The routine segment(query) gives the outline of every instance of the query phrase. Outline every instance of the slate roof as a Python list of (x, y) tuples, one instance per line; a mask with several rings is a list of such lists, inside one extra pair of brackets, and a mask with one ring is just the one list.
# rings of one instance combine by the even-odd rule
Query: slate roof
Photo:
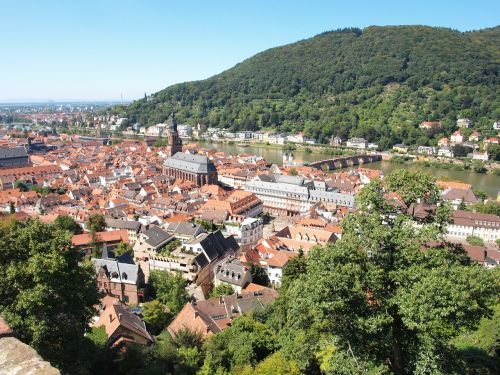
[(198, 230), (200, 229), (201, 225), (197, 224), (195, 224), (185, 221), (187, 222), (174, 222), (170, 223), (167, 229), (167, 231), (171, 232), (174, 234), (182, 235), (191, 236), (195, 235)]
[(203, 249), (202, 253), (195, 257), (195, 261), (198, 266), (202, 268), (216, 259), (223, 257), (230, 252), (235, 252), (238, 250), (239, 246), (233, 236), (225, 237), (220, 230), (209, 234), (208, 233), (202, 234), (190, 243), (195, 243), (199, 242)]
[(230, 259), (230, 260), (221, 264), (217, 267), (216, 276), (217, 279), (224, 282), (240, 286), (244, 286), (247, 282), (246, 274), (250, 272), (248, 268), (242, 264), (238, 259)]
[(119, 261), (112, 259), (104, 259), (92, 258), (91, 261), (95, 267), (96, 275), (103, 266), (110, 278), (111, 282), (115, 282), (131, 284), (135, 284), (138, 282), (138, 278), (139, 266), (134, 264), (117, 262)]
[(466, 203), (477, 203), (480, 201), (479, 200), (475, 195), (472, 190), (466, 190), (454, 188), (451, 188), (444, 191), (442, 197), (445, 200), (462, 200)]
[(189, 154), (180, 152), (177, 152), (176, 154), (166, 160), (165, 165), (167, 167), (178, 169), (188, 172), (201, 173), (205, 173), (216, 172), (216, 168), (212, 161), (205, 156), (196, 154), (196, 155)]
[(169, 239), (171, 236), (170, 234), (158, 227), (153, 225), (149, 229), (144, 232), (144, 234), (147, 238), (146, 243), (153, 247), (157, 247), (158, 246)]
[(26, 157), (28, 156), (25, 148), (21, 146), (22, 147), (11, 147), (5, 148), (7, 147), (1, 147), (0, 150), (0, 159), (6, 159), (13, 158)]
[(108, 228), (114, 228), (132, 230), (138, 233), (141, 227), (141, 223), (137, 221), (122, 220), (118, 219), (107, 218), (105, 221)]

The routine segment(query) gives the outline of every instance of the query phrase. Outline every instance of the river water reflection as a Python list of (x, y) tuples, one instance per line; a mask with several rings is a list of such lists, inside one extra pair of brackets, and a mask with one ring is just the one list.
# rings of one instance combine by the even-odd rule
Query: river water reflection
[[(420, 164), (404, 164), (402, 165), (384, 161), (363, 165), (367, 168), (382, 170), (384, 175), (396, 169), (404, 168), (411, 170), (420, 170), (436, 177), (465, 182), (470, 184), (474, 187), (487, 193), (495, 199), (500, 189), (500, 176), (489, 174), (481, 174), (469, 171), (460, 171), (445, 169), (441, 169), (430, 167), (426, 167)], [(233, 143), (212, 143), (204, 142), (199, 144), (204, 147), (213, 148), (228, 154), (232, 154), (247, 153), (262, 156), (266, 161), (281, 165), (285, 151), (281, 149), (255, 145), (251, 145), (246, 147)], [(293, 151), (294, 159), (304, 160), (306, 163), (329, 158), (327, 155), (314, 153), (307, 153), (303, 151)]]

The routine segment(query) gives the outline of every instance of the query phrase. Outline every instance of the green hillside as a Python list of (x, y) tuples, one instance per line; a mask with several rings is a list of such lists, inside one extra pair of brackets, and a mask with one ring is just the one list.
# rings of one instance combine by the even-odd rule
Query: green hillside
[[(407, 26), (381, 27), (376, 26), (363, 29), (347, 29), (324, 33), (309, 39), (264, 51), (220, 74), (205, 80), (174, 85), (155, 94), (148, 100), (142, 99), (134, 102), (126, 110), (126, 115), (145, 126), (164, 121), (173, 110), (180, 121), (194, 124), (198, 122), (210, 126), (250, 130), (265, 129), (283, 132), (304, 130), (306, 134), (325, 141), (335, 134), (344, 138), (358, 136), (377, 142), (384, 148), (399, 142), (410, 144), (433, 144), (443, 134), (447, 135), (454, 129), (456, 117), (469, 117), (475, 122), (475, 128), (491, 134), (493, 121), (500, 119), (500, 100), (497, 92), (500, 61), (500, 27), (465, 33), (443, 28), (420, 26)], [(428, 134), (418, 128), (419, 122), (428, 120), (441, 120), (443, 124), (442, 134)]]

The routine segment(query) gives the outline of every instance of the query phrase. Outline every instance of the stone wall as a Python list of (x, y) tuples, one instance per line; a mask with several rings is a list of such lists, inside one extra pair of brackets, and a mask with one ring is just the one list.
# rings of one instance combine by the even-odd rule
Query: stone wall
[(60, 375), (60, 372), (42, 359), (34, 349), (15, 338), (13, 332), (3, 319), (0, 316), (0, 375)]

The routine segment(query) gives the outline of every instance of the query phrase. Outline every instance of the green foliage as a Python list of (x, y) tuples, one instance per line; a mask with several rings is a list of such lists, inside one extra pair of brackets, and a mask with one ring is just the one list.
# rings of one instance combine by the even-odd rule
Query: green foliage
[(253, 369), (249, 366), (241, 372), (237, 373), (244, 375), (244, 374), (253, 375), (300, 375), (301, 373), (296, 363), (285, 358), (283, 354), (279, 351), (269, 356), (261, 362)]
[(500, 216), (500, 204), (496, 202), (492, 201), (490, 201), (486, 203), (480, 203), (472, 205), (471, 208), (473, 211), (487, 214), (491, 214), (495, 215)]
[(283, 270), (282, 279), (282, 289), (284, 289), (289, 285), (296, 279), (306, 272), (306, 266), (307, 264), (302, 251), (299, 256), (291, 258), (285, 266)]
[(270, 223), (272, 218), (270, 214), (266, 212), (267, 213), (263, 213), (258, 216), (262, 219), (264, 225)]
[(480, 246), (484, 246), (484, 240), (477, 236), (468, 236), (466, 239), (467, 243), (471, 244), (469, 245)]
[[(333, 134), (345, 139), (354, 136), (377, 142), (382, 149), (390, 149), (395, 143), (435, 145), (440, 137), (451, 134), (458, 116), (465, 116), (474, 120), (474, 127), (485, 136), (494, 135), (491, 125), (499, 117), (498, 80), (497, 67), (499, 58), (498, 37), (500, 27), (464, 33), (448, 29), (423, 26), (374, 26), (359, 30), (327, 32), (302, 41), (262, 52), (224, 72), (206, 80), (173, 85), (145, 99), (135, 101), (125, 110), (132, 123), (137, 122), (147, 126), (164, 121), (174, 110), (179, 121), (195, 124), (199, 121), (209, 126), (239, 130), (271, 129), (278, 132), (295, 132), (300, 130), (324, 143), (328, 142)], [(435, 131), (418, 130), (417, 124), (428, 120), (442, 120), (442, 128)]]
[(500, 145), (494, 144), (489, 144), (488, 147), (487, 151), (488, 151), (490, 159), (496, 161), (500, 161)]
[(83, 231), (82, 227), (71, 217), (66, 215), (60, 215), (55, 219), (54, 224), (56, 227), (62, 230), (66, 230), (73, 234), (81, 234)]
[(256, 264), (252, 264), (251, 267), (250, 271), (252, 276), (252, 282), (259, 285), (265, 286), (269, 286), (269, 280), (268, 276), (266, 272), (263, 268)]
[(36, 349), (43, 357), (67, 372), (75, 373), (75, 365), (81, 362), (80, 348), (84, 340), (83, 335), (95, 313), (94, 306), (98, 303), (99, 297), (95, 280), (95, 269), (89, 264), (78, 265), (81, 260), (80, 252), (71, 246), (71, 235), (67, 230), (62, 230), (55, 225), (48, 225), (29, 220), (24, 222), (13, 222), (0, 226), (0, 312), (15, 331), (17, 337)]
[[(409, 215), (394, 215), (394, 208), (387, 204), (384, 196), (385, 191), (380, 181), (375, 180), (360, 192), (360, 212), (348, 215), (343, 222), (343, 236), (339, 241), (322, 249), (314, 249), (307, 258), (305, 269), (288, 282), (286, 288), (282, 288), (271, 321), (279, 332), (278, 340), (285, 356), (296, 361), (302, 371), (313, 374), (320, 366), (333, 369), (331, 373), (365, 373), (364, 366), (370, 372), (388, 372), (388, 367), (395, 374), (447, 372), (453, 363), (447, 359), (454, 357), (448, 341), (465, 330), (473, 329), (482, 317), (491, 314), (489, 305), (498, 298), (500, 287), (496, 272), (471, 263), (464, 252), (447, 246), (422, 250), (422, 245), (441, 238), (445, 228), (438, 223), (447, 215), (436, 212), (435, 220), (418, 227), (412, 226)], [(427, 191), (430, 187), (423, 177), (399, 178), (394, 186), (404, 194), (413, 190), (431, 196), (435, 194)]]
[(439, 191), (436, 185), (436, 179), (433, 177), (423, 172), (417, 171), (411, 171), (404, 169), (400, 169), (392, 172), (384, 178), (385, 184), (388, 190), (399, 194), (406, 205), (417, 202), (421, 197), (425, 202), (435, 203), (439, 195)]
[(133, 255), (133, 249), (132, 245), (128, 244), (129, 243), (120, 242), (113, 250), (115, 257), (118, 257), (125, 254)]
[(157, 300), (168, 307), (169, 310), (174, 316), (183, 308), (185, 304), (191, 300), (186, 290), (187, 282), (180, 273), (173, 274), (165, 271), (152, 271), (150, 275), (149, 282), (153, 289)]
[(202, 335), (198, 332), (192, 332), (187, 327), (183, 329), (179, 330), (176, 334), (175, 338), (173, 339), (175, 343), (178, 347), (191, 348), (196, 348), (201, 349), (202, 345)]
[(218, 230), (219, 228), (217, 224), (213, 223), (213, 221), (203, 220), (197, 220), (196, 223), (202, 225), (205, 230), (209, 232), (212, 232)]
[(21, 180), (16, 180), (14, 183), (14, 188), (17, 189), (22, 192), (27, 192), (29, 189), (25, 182)]
[(174, 250), (180, 246), (181, 245), (181, 241), (177, 239), (174, 239), (165, 246), (160, 252), (162, 255), (169, 256), (173, 250)]
[(291, 168), (289, 171), (291, 176), (296, 176), (298, 175), (298, 171), (294, 168)]
[(103, 231), (106, 229), (106, 223), (104, 218), (103, 215), (97, 214), (94, 214), (90, 215), (86, 224), (87, 228), (91, 233), (95, 233)]
[(34, 191), (43, 196), (45, 196), (51, 193), (53, 191), (49, 187), (37, 185), (33, 185), (30, 190), (33, 191)]
[(208, 375), (228, 372), (246, 365), (255, 365), (272, 353), (275, 347), (273, 332), (262, 323), (258, 322), (247, 316), (235, 319), (230, 327), (220, 333), (209, 337), (204, 344), (205, 356), (204, 362), (199, 374), (202, 375)]
[(483, 162), (476, 160), (474, 160), (473, 165), (473, 170), (477, 173), (485, 173), (488, 171), (486, 167), (485, 167)]
[(462, 358), (467, 370), (465, 373), (470, 374), (478, 374), (482, 373), (489, 374), (494, 374), (500, 372), (500, 358), (499, 354), (500, 346), (500, 305), (496, 304), (492, 318), (483, 318), (480, 323), (476, 331), (465, 333), (453, 340), (453, 344), (459, 349)]
[(172, 316), (169, 312), (168, 308), (160, 302), (156, 300), (152, 301), (143, 303), (143, 320), (146, 322), (152, 333), (156, 334), (166, 327), (167, 323)]
[(230, 295), (234, 293), (234, 290), (232, 286), (228, 284), (223, 283), (214, 287), (210, 293), (210, 298), (222, 296)]
[[(488, 194), (478, 189), (473, 189), (473, 192), (476, 197), (482, 201), (486, 200), (488, 198)], [(490, 205), (489, 207), (491, 207)]]
[(467, 157), (468, 154), (471, 153), (472, 149), (469, 147), (464, 146), (460, 144), (456, 144), (458, 145), (453, 146), (453, 153), (454, 157)]
[(198, 346), (184, 346), (176, 344), (172, 339), (167, 332), (164, 332), (158, 336), (156, 344), (149, 346), (132, 345), (128, 346), (126, 351), (121, 352), (118, 359), (114, 362), (112, 370), (104, 373), (108, 374), (114, 373), (122, 375), (155, 375), (172, 374), (195, 375), (199, 369), (203, 361), (202, 354)]
[(157, 139), (154, 144), (154, 147), (164, 147), (168, 145), (168, 140), (163, 138), (159, 138), (161, 139)]
[(97, 349), (101, 350), (105, 350), (104, 349), (107, 345), (108, 339), (104, 325), (100, 327), (93, 327), (87, 335), (86, 337), (90, 339)]

